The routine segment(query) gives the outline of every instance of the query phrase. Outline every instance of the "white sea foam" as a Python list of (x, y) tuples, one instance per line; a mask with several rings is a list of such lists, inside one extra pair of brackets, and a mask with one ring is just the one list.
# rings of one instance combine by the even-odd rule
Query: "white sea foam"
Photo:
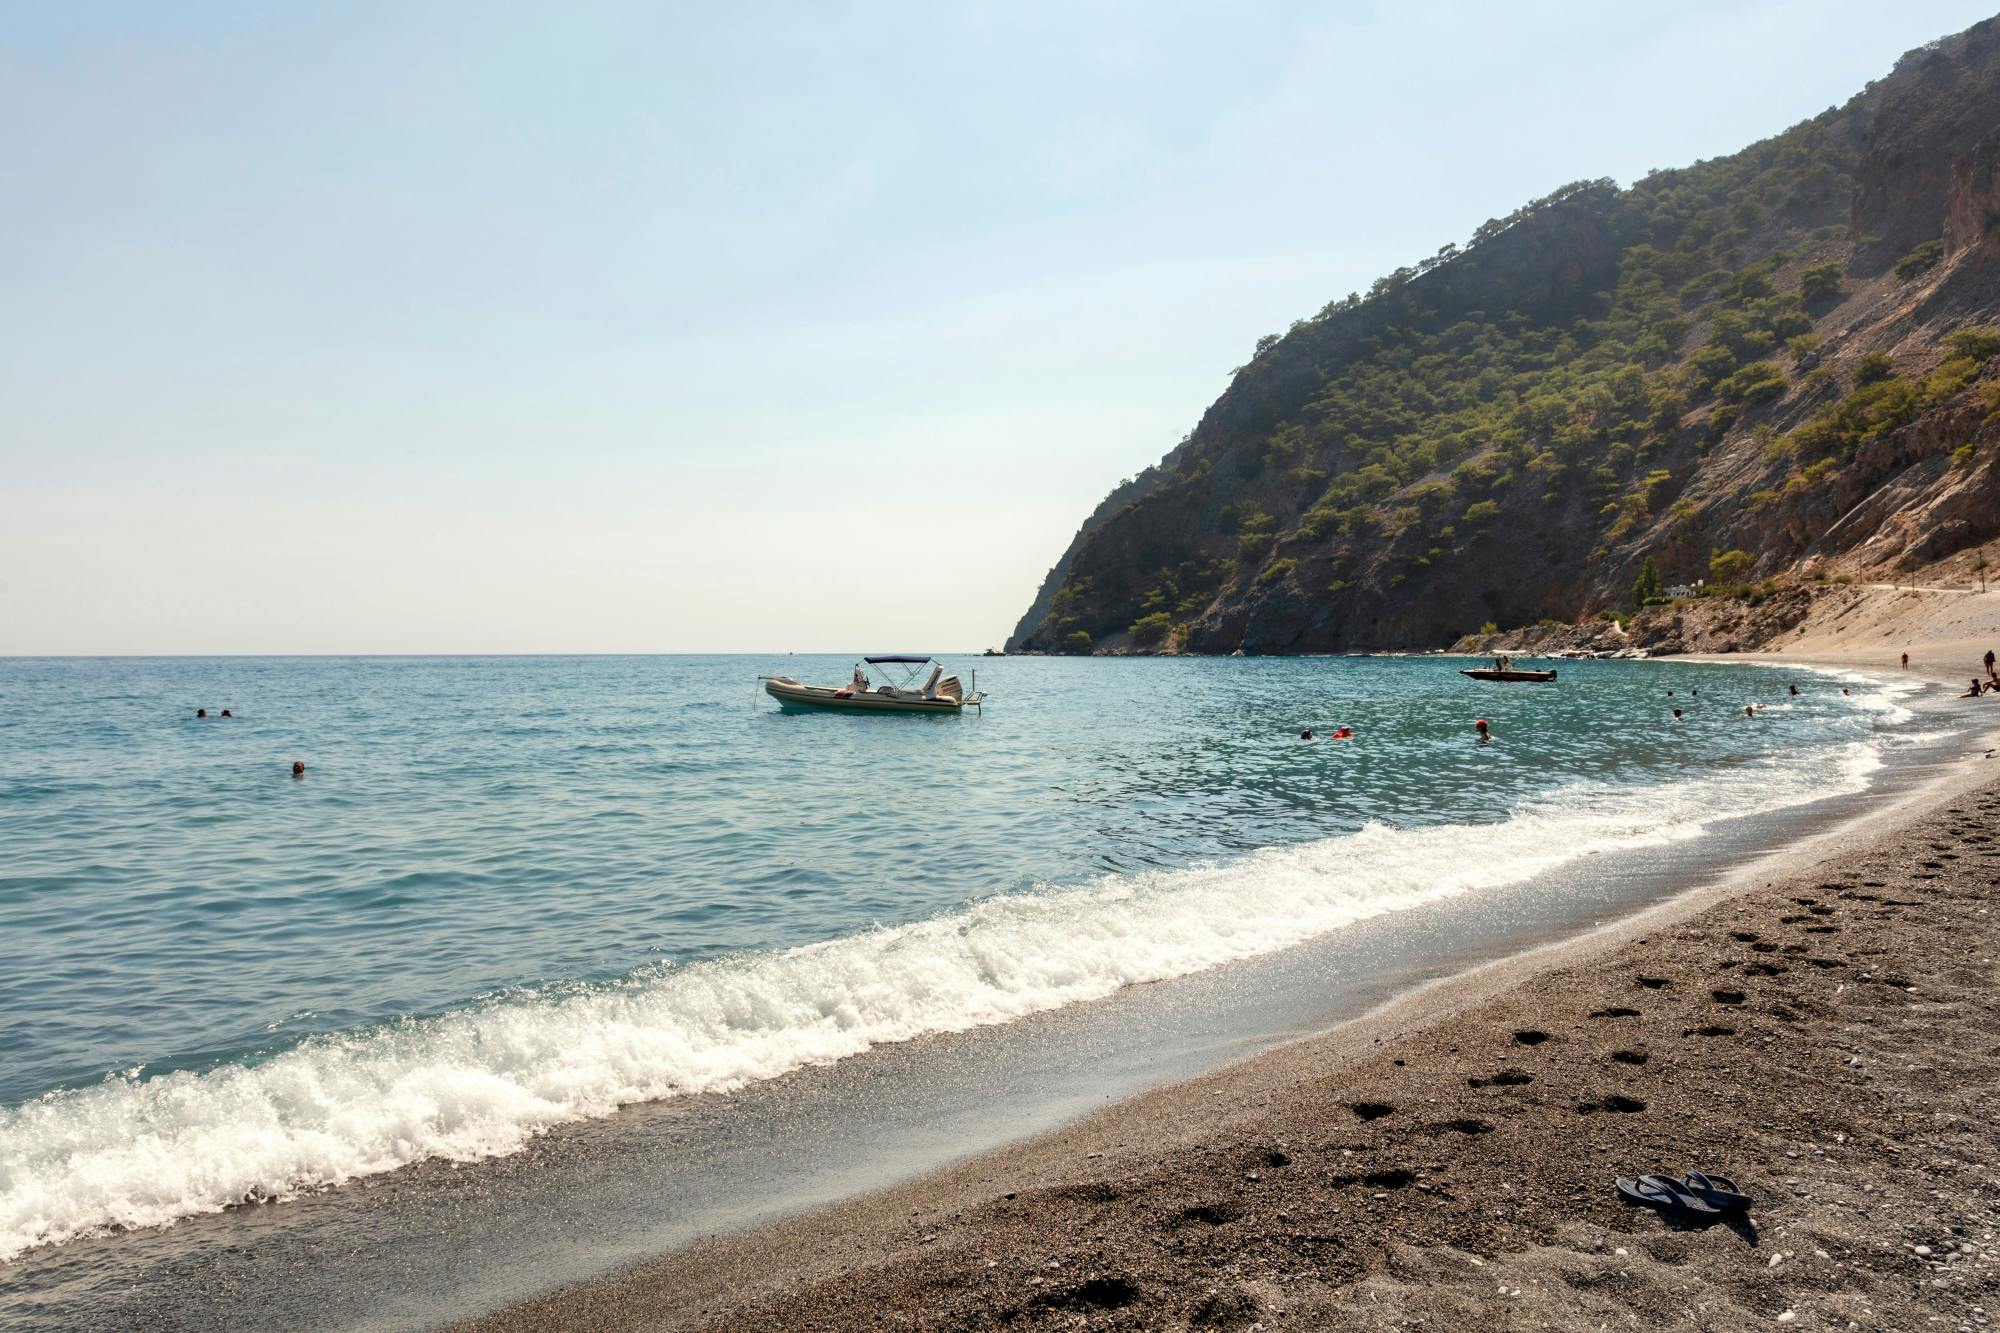
[(1491, 825), (1394, 829), (1374, 823), (1351, 835), (1253, 855), (1235, 863), (1107, 878), (1086, 886), (997, 897), (930, 919), (793, 949), (644, 972), (617, 986), (506, 1000), (353, 1035), (313, 1039), (267, 1061), (53, 1093), (0, 1114), (0, 1258), (104, 1228), (155, 1226), (250, 1199), (276, 1198), (432, 1158), (468, 1160), (510, 1153), (554, 1125), (609, 1113), (624, 1104), (739, 1086), (913, 1037), (998, 1023), (1286, 947), (1359, 920), (1479, 889), (1528, 880), (1583, 856), (1690, 839), (1715, 818), (1861, 790), (1880, 761), (1873, 746), (1858, 742), (1788, 762), (1762, 761), (1681, 784), (1649, 788), (1574, 786)]

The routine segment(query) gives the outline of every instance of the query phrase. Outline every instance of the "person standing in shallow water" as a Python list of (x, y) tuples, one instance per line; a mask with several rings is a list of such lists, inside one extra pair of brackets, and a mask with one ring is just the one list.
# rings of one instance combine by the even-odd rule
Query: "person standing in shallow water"
[(1484, 743), (1492, 740), (1488, 722), (1484, 719), (1478, 719), (1475, 723), (1474, 729), (1479, 742)]

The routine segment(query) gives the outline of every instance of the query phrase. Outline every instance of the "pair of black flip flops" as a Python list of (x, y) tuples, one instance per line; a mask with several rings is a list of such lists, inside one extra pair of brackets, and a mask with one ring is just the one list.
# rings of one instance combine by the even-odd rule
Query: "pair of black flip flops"
[(1619, 1194), (1628, 1201), (1670, 1215), (1691, 1219), (1713, 1220), (1747, 1211), (1753, 1201), (1728, 1178), (1691, 1170), (1680, 1179), (1649, 1175), (1632, 1178), (1620, 1178), (1615, 1182)]

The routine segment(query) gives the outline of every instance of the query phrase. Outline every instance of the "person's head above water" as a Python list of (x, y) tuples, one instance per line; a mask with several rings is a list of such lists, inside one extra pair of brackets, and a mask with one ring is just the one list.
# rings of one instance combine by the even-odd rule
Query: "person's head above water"
[(1314, 739), (1313, 732), (1309, 729), (1300, 731), (1300, 739), (1305, 740), (1310, 740)]
[(1746, 704), (1744, 711), (1747, 718), (1748, 717), (1754, 717), (1754, 706)]
[(1478, 737), (1483, 740), (1490, 738), (1490, 731), (1488, 722), (1484, 718), (1475, 720), (1474, 729)]
[(226, 718), (233, 718), (232, 710), (226, 708), (221, 710), (220, 716)]
[(198, 718), (205, 718), (208, 716), (206, 708), (197, 708), (195, 716)]
[(305, 768), (303, 761), (294, 761), (291, 771), (294, 777), (304, 776)]
[(1787, 686), (1790, 696), (1796, 696), (1800, 693), (1795, 683)]
[(1677, 707), (1672, 710), (1672, 715), (1676, 720), (1680, 720), (1682, 717), (1682, 710)]

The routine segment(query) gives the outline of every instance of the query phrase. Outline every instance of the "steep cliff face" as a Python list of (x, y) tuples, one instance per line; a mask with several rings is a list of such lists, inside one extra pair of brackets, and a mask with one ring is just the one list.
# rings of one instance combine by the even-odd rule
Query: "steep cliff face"
[(1441, 646), (1484, 625), (1577, 619), (1625, 602), (1647, 557), (1669, 583), (1706, 576), (1714, 552), (1747, 551), (1755, 578), (1807, 566), (1911, 567), (2000, 533), (2000, 336), (1983, 328), (2000, 310), (2000, 20), (1914, 53), (1855, 100), (1731, 157), (1649, 177), (1629, 189), (1583, 181), (1482, 228), (1465, 249), (1451, 248), (1266, 340), (1175, 453), (1106, 500), (1063, 555), (1009, 646), (1048, 651), (1284, 652)]

